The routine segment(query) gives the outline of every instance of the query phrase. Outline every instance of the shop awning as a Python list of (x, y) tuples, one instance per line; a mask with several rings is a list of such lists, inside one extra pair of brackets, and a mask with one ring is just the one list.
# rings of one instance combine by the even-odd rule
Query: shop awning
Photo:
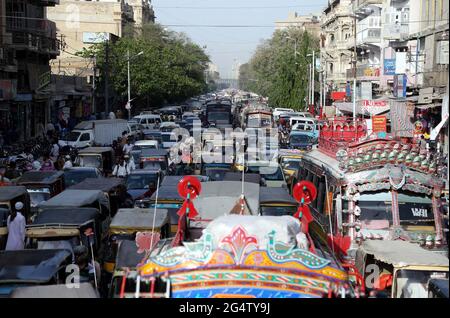
[[(356, 106), (356, 110), (357, 114), (362, 115), (377, 115), (382, 114), (389, 111), (390, 107), (388, 102), (386, 106), (364, 106), (360, 103), (362, 102), (357, 102)], [(351, 102), (336, 102), (332, 104), (336, 107), (336, 108), (342, 112), (347, 113), (353, 113), (353, 103)]]

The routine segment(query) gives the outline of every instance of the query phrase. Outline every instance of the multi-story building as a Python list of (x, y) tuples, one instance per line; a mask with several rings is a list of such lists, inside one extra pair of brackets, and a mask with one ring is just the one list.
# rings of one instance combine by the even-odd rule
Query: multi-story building
[(85, 0), (60, 0), (60, 5), (48, 10), (48, 17), (56, 22), (59, 36), (63, 43), (63, 50), (59, 58), (52, 63), (53, 88), (55, 92), (53, 102), (54, 116), (75, 117), (87, 116), (93, 112), (103, 111), (105, 103), (95, 103), (93, 96), (93, 84), (95, 65), (95, 57), (81, 57), (76, 54), (96, 43), (113, 40), (125, 35), (129, 28), (134, 27), (138, 28), (145, 24), (154, 22), (154, 13), (149, 1), (139, 0), (99, 0), (95, 1)]
[(349, 45), (353, 42), (353, 20), (352, 15), (351, 0), (334, 0), (329, 2), (328, 6), (325, 8), (321, 17), (321, 52), (320, 56), (324, 82), (327, 89), (328, 93), (338, 91), (344, 91), (347, 84), (347, 70), (352, 69), (352, 54), (348, 49)]
[(304, 16), (300, 15), (296, 12), (289, 12), (287, 20), (279, 21), (275, 22), (275, 30), (282, 30), (291, 27), (299, 27), (306, 31), (310, 32), (316, 36), (319, 36), (321, 30), (319, 17), (314, 15), (306, 15)]
[(50, 70), (49, 61), (59, 56), (59, 42), (56, 36), (56, 24), (48, 20), (46, 16), (46, 9), (58, 4), (60, 0), (7, 0), (0, 3), (1, 12), (0, 41), (1, 45), (0, 56), (0, 78), (2, 89), (0, 99), (1, 106), (0, 119), (4, 130), (16, 130), (11, 134), (21, 139), (27, 139), (43, 132), (44, 127), (49, 120), (50, 76)]

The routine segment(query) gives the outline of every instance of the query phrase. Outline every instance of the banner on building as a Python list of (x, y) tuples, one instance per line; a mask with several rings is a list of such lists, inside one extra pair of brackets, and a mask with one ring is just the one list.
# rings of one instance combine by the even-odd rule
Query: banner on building
[(381, 115), (377, 115), (372, 117), (372, 128), (373, 132), (379, 133), (380, 132), (387, 132), (387, 120), (386, 116)]
[(361, 82), (361, 91), (360, 98), (364, 100), (371, 100), (372, 98), (372, 82), (366, 81), (365, 82)]
[(384, 59), (384, 75), (395, 75), (396, 67), (396, 59)]
[(395, 66), (395, 74), (402, 74), (406, 73), (407, 67), (407, 52), (396, 52), (396, 56), (395, 61), (396, 59)]
[(9, 100), (13, 100), (16, 98), (17, 92), (17, 80), (0, 80), (0, 100), (3, 101)]
[(340, 100), (344, 100), (346, 96), (346, 92), (332, 92), (331, 95), (331, 99), (336, 101)]
[(400, 98), (404, 98), (406, 97), (407, 79), (407, 78), (405, 74), (397, 74), (395, 75), (394, 76), (394, 88), (393, 93), (394, 97)]

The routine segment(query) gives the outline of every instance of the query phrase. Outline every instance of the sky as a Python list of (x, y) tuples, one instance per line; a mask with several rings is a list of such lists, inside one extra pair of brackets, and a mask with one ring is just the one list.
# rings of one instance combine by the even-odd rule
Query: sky
[(233, 69), (236, 69), (236, 65), (245, 63), (250, 59), (258, 44), (264, 39), (270, 38), (275, 29), (275, 21), (281, 21), (287, 19), (289, 12), (296, 12), (300, 15), (320, 14), (327, 4), (327, 0), (200, 0), (151, 0), (154, 9), (157, 22), (172, 30), (185, 33), (196, 43), (203, 47), (206, 46), (206, 52), (210, 57), (213, 63), (217, 65), (221, 78), (233, 78)]

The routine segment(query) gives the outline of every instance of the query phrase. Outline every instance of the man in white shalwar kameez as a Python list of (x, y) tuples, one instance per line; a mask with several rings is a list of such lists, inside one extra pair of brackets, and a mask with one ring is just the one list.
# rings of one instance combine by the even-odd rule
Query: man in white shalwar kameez
[(20, 211), (23, 209), (23, 203), (17, 202), (15, 205), (15, 208), (11, 213), (7, 220), (8, 236), (7, 242), (5, 250), (20, 250), (24, 249), (25, 235), (25, 229), (26, 223), (25, 218)]

